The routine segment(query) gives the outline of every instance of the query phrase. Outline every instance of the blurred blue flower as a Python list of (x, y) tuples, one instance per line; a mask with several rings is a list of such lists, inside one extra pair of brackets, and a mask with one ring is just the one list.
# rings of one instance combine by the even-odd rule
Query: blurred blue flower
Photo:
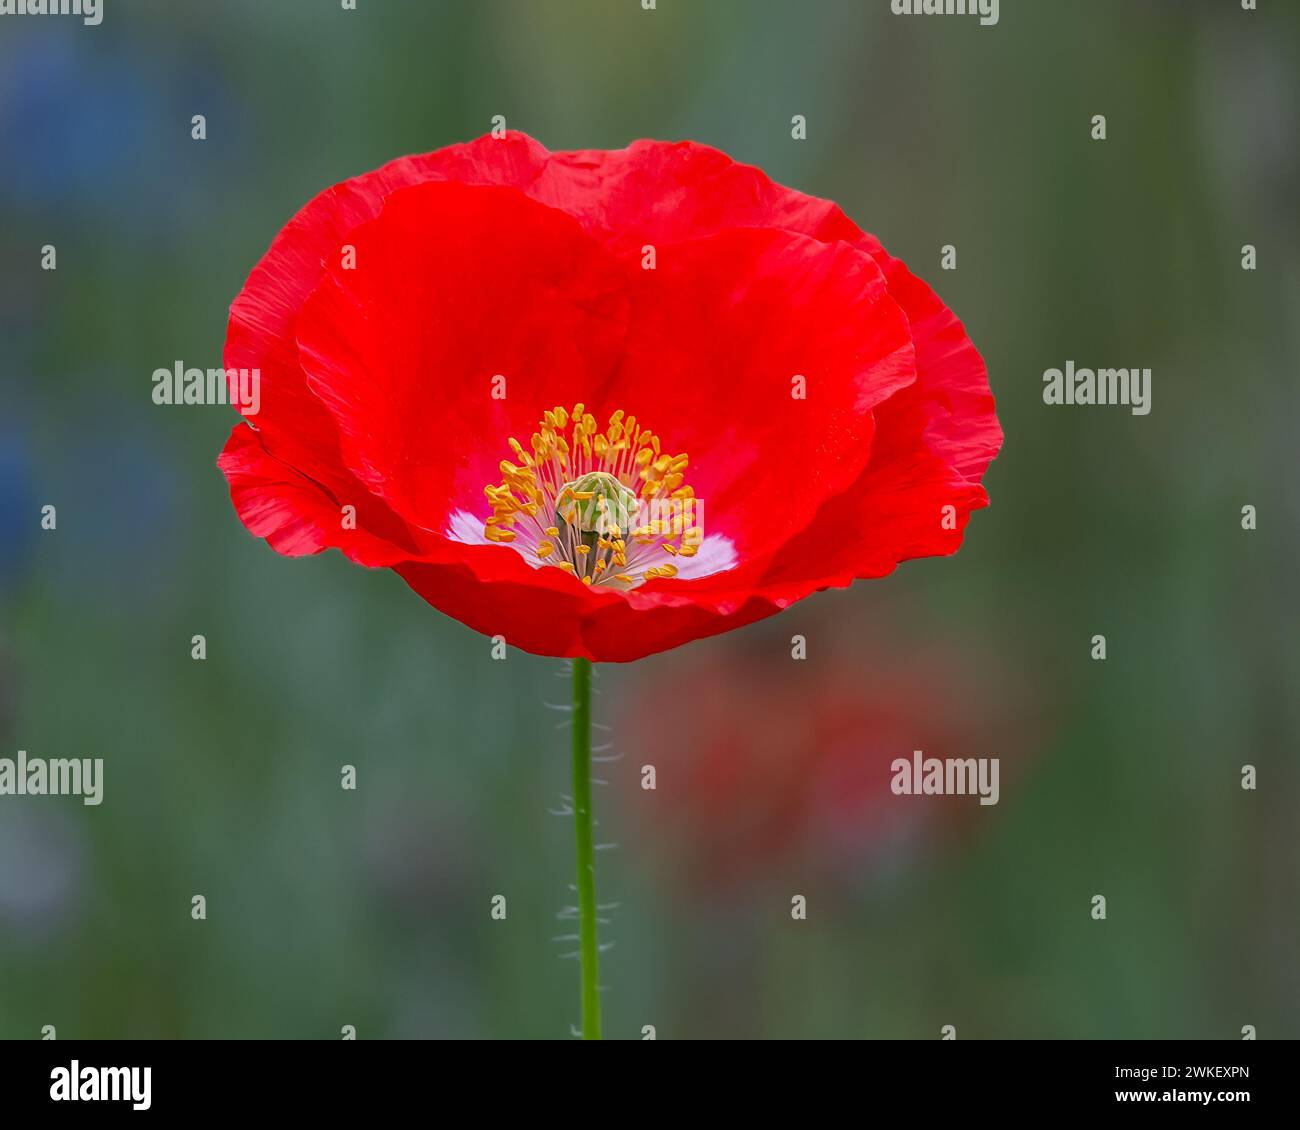
[(0, 599), (4, 598), (16, 585), (28, 561), (33, 540), (38, 531), (38, 519), (28, 446), (25, 436), (16, 429), (16, 421), (9, 419), (0, 425)]
[(150, 70), (119, 48), (100, 51), (85, 38), (42, 36), (9, 53), (0, 81), (0, 161), (5, 169), (6, 192), (48, 209), (84, 203), (98, 194), (122, 195), (137, 174), (136, 164), (148, 125), (151, 98), (145, 78)]
[(79, 914), (86, 861), (85, 833), (67, 812), (53, 806), (19, 808), (11, 804), (0, 815), (0, 926), (11, 939), (45, 942), (71, 926)]
[[(202, 212), (221, 190), (221, 177), (208, 178), (228, 158), (241, 133), (233, 128), (229, 89), (213, 62), (190, 51), (158, 50), (158, 44), (142, 40), (123, 41), (102, 37), (32, 34), (0, 55), (0, 168), (6, 170), (0, 196), (19, 209), (65, 216), (70, 209), (77, 217), (97, 222), (110, 215), (114, 229), (164, 232)], [(228, 128), (214, 130), (201, 149), (189, 154), (191, 118), (196, 112)]]

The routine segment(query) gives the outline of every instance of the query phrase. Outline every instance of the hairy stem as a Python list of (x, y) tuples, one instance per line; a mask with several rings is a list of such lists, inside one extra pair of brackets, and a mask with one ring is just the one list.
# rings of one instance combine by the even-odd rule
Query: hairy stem
[(573, 662), (572, 767), (580, 944), (582, 1037), (589, 1040), (601, 1038), (600, 1004), (598, 994), (598, 965), (597, 916), (592, 808), (591, 711), (591, 661), (577, 657)]

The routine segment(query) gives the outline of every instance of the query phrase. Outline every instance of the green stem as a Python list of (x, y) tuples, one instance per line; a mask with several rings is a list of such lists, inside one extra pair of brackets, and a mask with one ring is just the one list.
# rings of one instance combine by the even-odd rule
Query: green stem
[(601, 1038), (600, 1004), (598, 994), (598, 955), (591, 770), (591, 661), (577, 657), (573, 663), (572, 767), (580, 943), (582, 1037), (588, 1040)]

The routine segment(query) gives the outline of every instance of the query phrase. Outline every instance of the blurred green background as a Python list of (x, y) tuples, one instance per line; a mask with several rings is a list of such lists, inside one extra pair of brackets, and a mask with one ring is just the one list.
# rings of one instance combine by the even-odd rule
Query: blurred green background
[[(0, 20), (0, 754), (105, 758), (105, 802), (0, 796), (0, 1037), (127, 1037), (339, 1037), (566, 1037), (577, 1016), (577, 970), (555, 913), (571, 898), (571, 826), (550, 811), (568, 789), (563, 664), (517, 653), (493, 662), (488, 641), (429, 609), (393, 574), (358, 569), (337, 556), (281, 559), (239, 526), (214, 460), (236, 417), (224, 407), (157, 408), (150, 400), (154, 368), (218, 363), (229, 303), (279, 227), (318, 190), (391, 159), (486, 133), (496, 113), (553, 148), (620, 147), (639, 137), (697, 138), (841, 206), (940, 291), (985, 354), (1007, 439), (961, 553), (802, 603), (773, 621), (601, 674), (597, 714), (622, 760), (601, 766), (599, 893), (613, 908), (603, 969), (607, 1033), (619, 1037), (868, 1037), (1087, 1037), (1300, 1037), (1297, 629), (1297, 366), (1300, 6), (1268, 0), (1249, 13), (1235, 0), (1002, 0), (1000, 21), (891, 16), (887, 0), (663, 0), (649, 13), (635, 0), (359, 0), (237, 0), (208, 4), (107, 0), (102, 26), (36, 16)], [(1000, 805), (890, 797), (888, 761), (913, 751), (1004, 759)], [(1040, 374), (1065, 363), (1153, 368), (1153, 412), (1044, 406)], [(809, 659), (790, 660), (793, 633), (808, 636)], [(43, 244), (57, 246), (58, 271), (39, 270)], [(808, 140), (791, 141), (791, 115), (807, 115)], [(341, 765), (358, 767), (358, 791), (340, 789)], [(191, 895), (208, 898), (207, 922), (190, 920)], [(638, 788), (645, 763), (657, 764), (659, 789)], [(57, 505), (58, 531), (39, 529), (44, 504)], [(1107, 115), (1108, 139), (1089, 139), (1094, 113)], [(1108, 897), (1107, 921), (1090, 919), (1092, 895)], [(942, 245), (957, 246), (957, 270), (939, 269)], [(189, 658), (194, 633), (208, 637), (208, 659)], [(1107, 635), (1109, 658), (1089, 659), (1095, 633)], [(190, 140), (195, 113), (207, 115), (208, 140)], [(1242, 765), (1257, 766), (1258, 790), (1240, 788)], [(508, 897), (506, 922), (488, 915), (494, 894)], [(1245, 243), (1258, 247), (1258, 270), (1240, 269)], [(1240, 528), (1244, 504), (1258, 507), (1258, 530)], [(808, 921), (789, 916), (796, 893), (808, 897)]]

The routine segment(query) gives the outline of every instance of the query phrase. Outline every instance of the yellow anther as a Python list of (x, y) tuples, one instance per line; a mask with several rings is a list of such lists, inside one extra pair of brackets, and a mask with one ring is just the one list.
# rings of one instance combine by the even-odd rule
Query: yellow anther
[[(635, 556), (648, 552), (658, 559), (695, 556), (703, 537), (692, 516), (694, 492), (684, 481), (689, 455), (664, 452), (660, 437), (621, 410), (610, 413), (604, 431), (582, 401), (569, 410), (558, 405), (543, 411), (538, 427), (525, 445), (512, 437), (507, 442), (513, 458), (500, 461), (501, 482), (483, 488), (489, 512), (483, 536), (492, 543), (519, 543), (513, 547), (537, 566), (557, 565), (589, 586), (618, 583), (620, 587), (634, 587), (643, 581), (677, 576), (677, 567), (666, 563), (627, 572), (630, 542)], [(634, 526), (646, 499), (653, 499), (658, 518)]]

